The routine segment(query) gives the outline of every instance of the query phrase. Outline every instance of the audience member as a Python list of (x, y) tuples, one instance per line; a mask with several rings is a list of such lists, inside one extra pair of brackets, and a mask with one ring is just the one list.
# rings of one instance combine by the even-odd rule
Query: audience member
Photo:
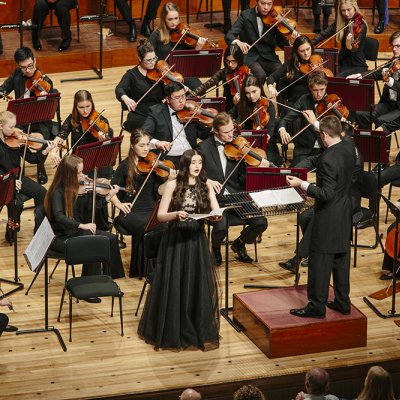
[(314, 400), (339, 400), (336, 396), (330, 394), (324, 395), (329, 389), (329, 384), (330, 380), (329, 375), (327, 371), (318, 367), (310, 369), (306, 374), (305, 379), (305, 385), (306, 393), (302, 392), (299, 392), (294, 400), (303, 400), (307, 399)]
[(202, 397), (200, 393), (193, 389), (187, 388), (189, 389), (185, 389), (179, 397), (180, 400), (201, 400), (202, 398)]
[(245, 385), (241, 387), (234, 393), (234, 395), (233, 399), (236, 400), (266, 400), (265, 396), (264, 395), (260, 389), (252, 385)]
[(357, 400), (373, 400), (377, 399), (382, 400), (395, 400), (394, 392), (393, 387), (392, 380), (390, 374), (386, 370), (379, 366), (372, 366), (369, 370), (366, 377), (363, 388), (361, 392), (357, 398)]

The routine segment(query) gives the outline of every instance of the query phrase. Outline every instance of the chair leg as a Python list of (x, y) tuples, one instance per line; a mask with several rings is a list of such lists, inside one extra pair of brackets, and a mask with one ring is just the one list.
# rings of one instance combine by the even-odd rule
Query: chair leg
[(34, 278), (32, 280), (30, 285), (25, 294), (26, 295), (28, 295), (30, 290), (32, 287), (35, 281), (40, 273), (41, 270), (43, 266), (43, 263), (36, 271)]
[(119, 299), (119, 303), (120, 315), (121, 331), (121, 336), (124, 336), (123, 323), (123, 318), (122, 301), (122, 297), (120, 294)]
[(72, 342), (72, 297), (70, 293), (69, 296), (69, 342)]
[[(66, 286), (68, 279), (68, 264), (66, 267), (65, 280), (62, 294), (61, 299), (60, 305), (59, 312), (58, 316), (57, 321), (60, 322), (61, 313), (62, 311), (63, 303), (65, 296)], [(75, 278), (74, 271), (74, 266), (70, 266), (72, 267), (73, 274)]]
[(357, 256), (357, 251), (358, 235), (358, 231), (357, 227), (355, 227), (354, 242), (354, 268), (356, 268)]
[(258, 262), (258, 258), (257, 245), (257, 238), (254, 242), (255, 258), (255, 262)]
[(110, 316), (113, 317), (114, 303), (114, 296), (112, 297), (111, 308), (111, 312)]
[[(392, 183), (390, 183), (389, 187), (388, 196), (389, 201), (391, 198), (392, 187)], [(385, 224), (387, 224), (388, 216), (388, 207), (387, 205), (386, 209)]]
[(50, 282), (50, 281), (53, 277), (53, 275), (55, 272), (61, 260), (57, 260), (57, 261), (49, 277), (49, 284)]
[(398, 150), (400, 148), (399, 143), (398, 136), (397, 135), (397, 131), (395, 131), (394, 135), (395, 137), (396, 143)]
[(140, 307), (144, 294), (146, 287), (148, 283), (146, 279), (143, 285), (139, 300), (138, 304), (135, 314), (136, 317), (138, 315), (138, 311)]

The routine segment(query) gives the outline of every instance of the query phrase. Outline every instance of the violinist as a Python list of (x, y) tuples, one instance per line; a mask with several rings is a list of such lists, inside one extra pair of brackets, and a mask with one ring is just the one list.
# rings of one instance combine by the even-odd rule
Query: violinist
[[(50, 79), (47, 75), (42, 75), (36, 64), (36, 60), (31, 49), (26, 47), (22, 47), (17, 49), (14, 54), (14, 59), (18, 67), (13, 72), (0, 86), (0, 93), (10, 94), (13, 90), (16, 98), (23, 98), (44, 95), (51, 92), (56, 92)], [(50, 140), (52, 134), (53, 126), (52, 121), (45, 121), (31, 124), (31, 132), (40, 132), (46, 140)], [(45, 165), (45, 158), (37, 166), (37, 179), (40, 184), (45, 184), (48, 180)], [(42, 86), (48, 86), (48, 91), (42, 90)], [(38, 81), (39, 85), (34, 87), (33, 82)], [(37, 79), (36, 76), (42, 77)]]
[(191, 122), (187, 124), (182, 123), (180, 119), (182, 114), (188, 114), (190, 119), (191, 112), (185, 109), (186, 105), (185, 87), (180, 82), (171, 82), (165, 86), (164, 91), (166, 98), (166, 103), (154, 105), (150, 109), (146, 120), (142, 127), (147, 132), (152, 136), (151, 142), (152, 148), (155, 148), (166, 153), (165, 158), (172, 161), (178, 168), (180, 156), (187, 150), (191, 148), (196, 148), (197, 143), (197, 139), (205, 139), (209, 137), (209, 128), (203, 126), (198, 122)]
[[(234, 138), (233, 134), (235, 129), (231, 116), (223, 111), (214, 118), (213, 127), (213, 131), (214, 135), (198, 144), (198, 150), (202, 154), (204, 162), (203, 166), (214, 189), (217, 194), (221, 193), (223, 182), (233, 169), (237, 162), (228, 158), (224, 151), (225, 144), (232, 142)], [(239, 260), (246, 263), (250, 263), (254, 260), (247, 253), (245, 244), (253, 243), (255, 239), (267, 229), (267, 220), (263, 217), (244, 219), (243, 224), (247, 225), (233, 242), (231, 248), (237, 255)], [(226, 235), (226, 215), (222, 220), (213, 224), (212, 239), (212, 248), (215, 265), (221, 265), (222, 261), (220, 246)], [(224, 193), (235, 193), (245, 191), (246, 169), (244, 162), (241, 163), (228, 180), (224, 188)], [(269, 167), (270, 163), (267, 159), (263, 159), (259, 165), (261, 167)], [(219, 202), (223, 208), (223, 203)]]
[[(19, 230), (20, 218), (23, 208), (24, 202), (34, 199), (35, 209), (43, 205), (46, 189), (40, 184), (23, 174), (20, 181), (17, 176), (16, 187), (17, 192), (15, 205), (12, 201), (7, 205), (8, 215), (8, 223), (6, 227), (6, 240), (11, 245), (13, 238), (12, 228)], [(6, 140), (14, 135), (16, 123), (16, 115), (8, 111), (2, 111), (0, 114), (0, 169), (1, 173), (5, 173), (15, 169), (19, 171), (20, 165), (24, 152), (24, 148), (18, 145), (14, 148), (10, 148)], [(33, 152), (27, 147), (25, 159), (28, 163), (35, 164), (40, 163), (45, 158), (41, 151)], [(50, 146), (54, 146), (53, 142), (48, 142)], [(15, 220), (13, 220), (13, 214), (15, 211)]]
[[(336, 36), (336, 41), (341, 43), (341, 47), (338, 58), (339, 72), (338, 77), (345, 77), (351, 74), (365, 71), (368, 69), (364, 52), (365, 40), (367, 33), (367, 24), (364, 18), (360, 13), (359, 7), (356, 0), (340, 0), (338, 7), (337, 22), (335, 22), (322, 32), (315, 37), (312, 41), (314, 46), (330, 37)], [(350, 25), (346, 27), (349, 23)]]
[[(380, 275), (379, 280), (389, 280), (393, 279), (393, 269), (394, 257), (395, 235), (395, 222), (388, 227), (387, 231), (387, 235), (385, 245), (385, 249), (384, 256), (382, 264), (382, 269), (384, 272)], [(398, 281), (400, 277), (400, 270), (397, 270), (396, 277)], [(399, 206), (399, 202), (395, 205)], [(397, 248), (399, 249), (399, 243)]]
[(265, 78), (282, 65), (275, 51), (276, 46), (282, 49), (289, 44), (288, 39), (279, 31), (276, 25), (260, 40), (253, 47), (252, 44), (256, 42), (265, 31), (270, 28), (272, 24), (265, 25), (263, 20), (267, 18), (274, 9), (273, 0), (256, 0), (256, 7), (242, 11), (242, 12), (230, 31), (225, 36), (225, 40), (228, 45), (237, 44), (241, 49), (245, 56), (244, 61), (247, 66), (249, 66), (252, 72), (263, 85)]
[[(175, 3), (167, 2), (163, 7), (160, 14), (159, 28), (152, 32), (149, 39), (154, 48), (157, 57), (161, 60), (166, 60), (170, 52), (174, 48), (175, 43), (171, 41), (171, 35), (177, 34), (178, 25), (180, 24), (179, 8)], [(198, 78), (185, 79), (185, 84), (191, 89), (198, 87), (201, 83)], [(175, 48), (177, 50), (194, 49), (190, 45), (186, 44), (184, 38), (183, 38)], [(195, 45), (195, 50), (201, 50), (207, 41), (207, 39), (200, 36)], [(180, 38), (179, 33), (178, 36)]]
[[(78, 209), (80, 204), (77, 203), (79, 188), (79, 181), (84, 178), (83, 172), (83, 160), (73, 154), (64, 157), (57, 168), (54, 178), (46, 195), (44, 203), (44, 207), (45, 213), (56, 236), (50, 247), (52, 249), (58, 252), (64, 252), (65, 248), (65, 242), (68, 238), (93, 234), (107, 236), (110, 241), (110, 257), (109, 268), (110, 274), (113, 279), (120, 278), (125, 276), (121, 257), (116, 236), (108, 232), (97, 229), (96, 221), (82, 221), (79, 217)], [(82, 275), (96, 275), (101, 274), (101, 263), (94, 264), (83, 264)], [(113, 187), (105, 201), (109, 200), (118, 192), (118, 187)], [(92, 302), (100, 302), (97, 298), (89, 301)]]
[[(150, 148), (150, 137), (146, 132), (141, 129), (136, 129), (130, 136), (130, 145), (128, 157), (122, 161), (116, 170), (112, 179), (112, 183), (127, 188), (126, 192), (122, 192), (110, 200), (121, 213), (117, 217), (119, 224), (133, 235), (132, 242), (129, 276), (142, 278), (146, 274), (143, 256), (143, 238), (145, 231), (145, 227), (155, 207), (164, 187), (163, 183), (165, 180), (153, 172), (147, 181), (131, 209), (131, 204), (141, 186), (146, 178), (146, 174), (139, 171), (140, 163), (148, 156)], [(169, 181), (176, 178), (176, 171), (172, 167), (168, 176)]]
[(236, 76), (238, 78), (223, 86), (223, 96), (226, 100), (225, 110), (229, 111), (233, 106), (239, 102), (240, 98), (240, 93), (243, 80), (250, 74), (250, 69), (244, 64), (243, 60), (244, 58), (243, 53), (236, 43), (226, 47), (224, 54), (224, 68), (218, 71), (208, 80), (202, 84), (193, 91), (195, 95), (202, 96), (212, 87), (222, 81), (223, 83)]
[[(147, 40), (141, 40), (137, 49), (139, 64), (125, 73), (116, 87), (115, 92), (117, 98), (121, 103), (122, 108), (129, 110), (127, 119), (124, 123), (125, 129), (131, 132), (135, 129), (142, 126), (147, 116), (150, 106), (161, 103), (164, 96), (163, 91), (163, 82), (157, 84), (147, 77), (148, 72), (154, 69), (158, 58), (155, 53), (152, 44)], [(139, 104), (136, 103), (141, 99), (144, 94), (145, 96)]]

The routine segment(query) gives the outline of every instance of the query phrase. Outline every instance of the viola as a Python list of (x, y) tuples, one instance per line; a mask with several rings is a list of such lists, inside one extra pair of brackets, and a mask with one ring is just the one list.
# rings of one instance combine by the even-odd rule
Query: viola
[(33, 76), (26, 79), (26, 86), (28, 90), (34, 92), (36, 96), (38, 96), (43, 92), (49, 93), (51, 89), (51, 84), (44, 79), (45, 75), (41, 73), (42, 72), (38, 69), (37, 68)]
[(108, 134), (109, 132), (109, 124), (104, 120), (100, 119), (100, 114), (95, 110), (93, 110), (89, 117), (85, 118), (81, 118), (81, 127), (84, 132), (89, 132), (94, 137), (99, 140), (100, 133), (104, 133), (107, 139), (109, 138)]
[(328, 68), (323, 67), (324, 60), (321, 56), (317, 54), (313, 54), (306, 62), (302, 63), (300, 63), (299, 68), (300, 72), (304, 74), (307, 74), (314, 70), (322, 70), (329, 77), (333, 77), (334, 75), (332, 71)]
[[(98, 178), (97, 177), (95, 187), (96, 185), (96, 194), (97, 194), (103, 197), (107, 196), (112, 188), (112, 186), (109, 179), (105, 178)], [(80, 187), (79, 188), (78, 195), (84, 195), (88, 192), (93, 190), (94, 182), (93, 184), (93, 179), (92, 179), (88, 177), (84, 177), (86, 178), (80, 181), (79, 182)], [(120, 186), (119, 190), (126, 191), (126, 188)]]
[(252, 117), (253, 125), (253, 129), (256, 130), (265, 128), (265, 127), (268, 123), (270, 119), (270, 116), (268, 112), (269, 102), (265, 97), (260, 97), (260, 98), (255, 105), (254, 109), (256, 110), (257, 109), (261, 107), (261, 109), (256, 112)]
[[(16, 128), (11, 136), (4, 136), (5, 143), (8, 148), (14, 149), (18, 148), (22, 146), (25, 146), (26, 142), (28, 147), (33, 150), (40, 150), (43, 146), (47, 144), (48, 141), (44, 139), (42, 134), (38, 133), (30, 133), (29, 138), (27, 134), (22, 131)], [(66, 145), (59, 144), (59, 147), (66, 148)], [(26, 141), (28, 137), (28, 142)]]
[(163, 76), (163, 78), (162, 76), (170, 67), (167, 62), (163, 60), (158, 60), (153, 70), (147, 70), (147, 75), (146, 75), (150, 80), (155, 81), (156, 81), (161, 78), (162, 81), (165, 85), (171, 82), (178, 82), (183, 83), (184, 79), (182, 75), (179, 73), (170, 71)]
[(390, 65), (387, 71), (386, 70), (384, 74), (383, 72), (383, 81), (387, 83), (392, 75), (400, 70), (400, 61), (399, 59), (395, 59)]
[(233, 81), (229, 82), (230, 88), (230, 94), (235, 97), (236, 93), (240, 93), (243, 81), (248, 77), (251, 72), (249, 67), (245, 65), (242, 65), (234, 71), (228, 73), (227, 75), (227, 79), (228, 81), (232, 79), (232, 80)]
[(227, 158), (233, 160), (238, 161), (243, 158), (243, 154), (247, 153), (244, 160), (247, 165), (254, 166), (259, 166), (263, 159), (266, 159), (266, 154), (264, 150), (257, 148), (252, 147), (246, 138), (242, 136), (236, 136), (232, 142), (225, 144), (224, 148), (224, 152)]
[[(138, 170), (142, 173), (149, 173), (158, 157), (158, 155), (150, 151), (145, 158), (140, 158), (137, 165)], [(168, 177), (171, 169), (175, 169), (173, 162), (169, 160), (159, 160), (154, 167), (153, 171), (159, 176), (164, 178)]]
[[(184, 109), (177, 112), (177, 117), (182, 124), (186, 124), (189, 120), (198, 122), (208, 127), (212, 126), (213, 121), (215, 117), (218, 113), (218, 110), (213, 108), (203, 108), (197, 109), (199, 104), (191, 100), (187, 100)], [(196, 113), (194, 116), (194, 111)]]
[(359, 39), (359, 34), (361, 33), (362, 29), (363, 21), (363, 17), (361, 14), (357, 13), (350, 22), (349, 26), (346, 29), (345, 34), (351, 33), (352, 35), (352, 46), (358, 49), (360, 44)]
[(273, 6), (266, 16), (262, 16), (262, 20), (265, 25), (272, 25), (277, 24), (277, 28), (281, 34), (288, 38), (295, 32), (296, 25), (295, 21), (282, 16), (283, 8), (280, 6)]
[[(198, 41), (201, 36), (202, 38), (202, 32), (199, 30), (193, 29), (183, 22), (180, 22), (175, 29), (170, 31), (170, 40), (173, 44), (181, 40), (187, 45), (191, 47), (196, 47)], [(211, 47), (219, 47), (214, 41), (205, 38), (207, 43), (209, 43)]]

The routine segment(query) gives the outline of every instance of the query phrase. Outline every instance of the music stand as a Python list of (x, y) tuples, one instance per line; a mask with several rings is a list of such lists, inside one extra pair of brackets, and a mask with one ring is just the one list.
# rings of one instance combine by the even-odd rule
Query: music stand
[(188, 77), (207, 78), (213, 76), (221, 67), (223, 53), (223, 49), (219, 48), (214, 49), (196, 50), (175, 50), (170, 52), (169, 64), (175, 65), (175, 69), (179, 71), (183, 76)]
[(68, 350), (67, 349), (60, 333), (54, 326), (49, 326), (48, 321), (48, 260), (47, 253), (48, 249), (55, 237), (54, 233), (46, 216), (28, 246), (24, 253), (24, 256), (31, 270), (35, 272), (37, 268), (41, 268), (44, 262), (45, 270), (44, 276), (45, 286), (45, 323), (44, 328), (17, 331), (17, 335), (34, 333), (49, 332), (53, 332), (55, 333), (64, 352)]
[(262, 149), (266, 149), (267, 148), (268, 140), (268, 132), (265, 128), (260, 130), (241, 130), (236, 132), (241, 136), (245, 137), (250, 143), (254, 143), (253, 147), (258, 147)]
[(97, 15), (84, 16), (80, 17), (80, 21), (98, 21), (100, 26), (99, 43), (99, 68), (93, 67), (94, 73), (95, 71), (96, 76), (89, 77), (73, 78), (61, 79), (61, 83), (65, 82), (80, 81), (88, 80), (103, 79), (103, 27), (105, 22), (115, 21), (118, 18), (114, 15), (105, 13), (106, 7), (106, 0), (100, 0), (100, 13)]
[(83, 171), (85, 173), (91, 172), (96, 168), (100, 168), (107, 167), (115, 165), (116, 159), (118, 155), (123, 138), (123, 136), (119, 136), (113, 138), (83, 145), (77, 147), (75, 154), (83, 159), (84, 168)]
[[(4, 206), (8, 204), (13, 201), (15, 205), (15, 187), (16, 171), (14, 170), (4, 174), (0, 175), (0, 212)], [(18, 269), (18, 263), (17, 240), (17, 233), (15, 226), (13, 230), (14, 248), (14, 280), (8, 280), (0, 277), (0, 283), (3, 282), (15, 286), (15, 288), (8, 292), (2, 295), (0, 295), (0, 299), (17, 291), (21, 290), (25, 287), (22, 282), (19, 282)], [(15, 206), (13, 212), (13, 223), (15, 220)]]
[[(210, 23), (203, 25), (207, 28), (211, 30), (214, 28), (222, 28), (223, 26), (223, 24), (219, 22), (215, 23), (213, 23), (213, 12), (214, 14), (213, 7), (213, 0), (210, 0), (210, 12), (209, 10), (210, 16)], [(200, 1), (196, 17), (196, 20), (198, 20), (199, 15), (201, 11), (200, 11), (202, 4), (202, 0), (200, 0)], [(208, 0), (206, 0), (206, 11), (201, 13), (208, 13)]]
[(400, 222), (400, 211), (398, 207), (385, 196), (381, 195), (382, 199), (386, 202), (388, 208), (395, 217), (396, 218), (395, 225), (395, 233), (393, 265), (392, 274), (393, 272), (392, 285), (392, 300), (391, 309), (385, 314), (380, 311), (367, 297), (363, 297), (364, 302), (381, 318), (392, 318), (399, 317), (400, 313), (396, 313), (396, 301), (397, 271), (399, 263), (398, 260), (398, 248), (399, 228), (398, 226)]
[(222, 112), (225, 111), (226, 105), (226, 101), (225, 97), (215, 97), (207, 98), (203, 97), (198, 101), (202, 104), (202, 108), (214, 108), (218, 110), (218, 112)]

